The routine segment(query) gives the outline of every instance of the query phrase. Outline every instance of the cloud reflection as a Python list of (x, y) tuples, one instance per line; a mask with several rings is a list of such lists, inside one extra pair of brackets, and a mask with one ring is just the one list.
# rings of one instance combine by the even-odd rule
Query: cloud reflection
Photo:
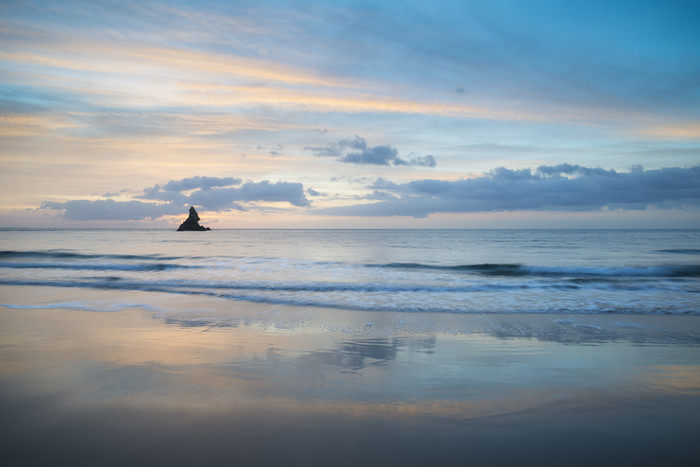
[(435, 336), (411, 338), (402, 337), (394, 338), (373, 338), (348, 340), (340, 343), (332, 350), (322, 350), (313, 352), (306, 358), (307, 362), (316, 363), (329, 366), (339, 367), (344, 370), (352, 372), (375, 366), (384, 366), (391, 361), (396, 359), (399, 352), (405, 349), (418, 352), (433, 353), (437, 340)]
[[(226, 328), (183, 326), (182, 322), (157, 319), (141, 310), (105, 313), (76, 310), (12, 309), (0, 307), (0, 436), (7, 441), (2, 465), (49, 465), (58, 459), (69, 465), (228, 465), (232, 459), (245, 465), (461, 465), (466, 458), (479, 465), (513, 465), (528, 458), (553, 466), (575, 453), (582, 465), (597, 465), (614, 458), (636, 465), (683, 465), (682, 459), (696, 459), (700, 385), (697, 347), (677, 345), (561, 345), (556, 341), (543, 344), (526, 339), (511, 340), (480, 333), (454, 335), (435, 331), (388, 337), (374, 335), (379, 324), (363, 336), (318, 329), (282, 329), (255, 324)], [(518, 317), (503, 317), (487, 323), (492, 330), (500, 324), (504, 336), (529, 332)], [(550, 323), (552, 327), (595, 326), (595, 317)], [(624, 319), (616, 316), (608, 325), (646, 333), (651, 328), (617, 326)], [(172, 308), (201, 302), (198, 298), (178, 297)], [(696, 321), (647, 317), (670, 326)]]

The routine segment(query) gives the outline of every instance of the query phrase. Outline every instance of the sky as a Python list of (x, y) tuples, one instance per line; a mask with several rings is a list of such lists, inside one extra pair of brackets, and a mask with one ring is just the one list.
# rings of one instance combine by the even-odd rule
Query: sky
[(176, 228), (194, 205), (204, 226), (226, 228), (700, 228), (700, 8), (700, 1), (595, 0), (447, 1), (103, 1), (99, 0), (1, 1), (0, 12), (0, 227), (137, 227)]

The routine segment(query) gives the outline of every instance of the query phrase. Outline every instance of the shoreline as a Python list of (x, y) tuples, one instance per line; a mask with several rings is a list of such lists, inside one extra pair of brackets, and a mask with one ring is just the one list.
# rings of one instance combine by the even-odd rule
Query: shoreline
[(168, 324), (186, 327), (218, 328), (253, 326), (263, 329), (296, 330), (303, 332), (337, 332), (351, 335), (384, 337), (430, 333), (450, 335), (489, 335), (502, 339), (532, 338), (546, 342), (569, 344), (583, 344), (622, 343), (700, 346), (700, 315), (609, 313), (469, 313), (390, 311), (373, 311), (265, 303), (194, 294), (173, 294), (155, 291), (112, 290), (106, 289), (78, 289), (44, 286), (0, 286), (0, 307), (10, 309), (79, 310), (97, 313), (111, 313), (139, 309)]

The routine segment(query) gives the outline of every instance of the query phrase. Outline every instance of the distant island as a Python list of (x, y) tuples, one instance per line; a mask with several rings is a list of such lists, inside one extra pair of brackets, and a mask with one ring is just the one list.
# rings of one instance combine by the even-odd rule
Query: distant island
[(199, 223), (200, 219), (194, 207), (190, 207), (189, 211), (189, 215), (187, 219), (180, 225), (177, 231), (209, 231), (212, 230), (208, 227), (201, 226)]

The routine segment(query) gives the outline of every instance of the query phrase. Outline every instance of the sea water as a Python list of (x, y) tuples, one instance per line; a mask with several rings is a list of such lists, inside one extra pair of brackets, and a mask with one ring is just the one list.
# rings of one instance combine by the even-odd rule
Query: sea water
[(217, 230), (206, 233), (156, 230), (0, 230), (0, 436), (7, 441), (2, 465), (48, 465), (60, 458), (67, 465), (425, 465), (696, 465), (698, 457), (697, 422), (700, 416), (700, 231), (494, 230)]
[(552, 313), (581, 314), (649, 314), (700, 315), (700, 230), (220, 230), (208, 232), (178, 232), (166, 230), (111, 230), (96, 229), (0, 230), (0, 285), (27, 288), (42, 286), (69, 289), (103, 289), (209, 296), (226, 300), (382, 312), (411, 312), (459, 314)]

